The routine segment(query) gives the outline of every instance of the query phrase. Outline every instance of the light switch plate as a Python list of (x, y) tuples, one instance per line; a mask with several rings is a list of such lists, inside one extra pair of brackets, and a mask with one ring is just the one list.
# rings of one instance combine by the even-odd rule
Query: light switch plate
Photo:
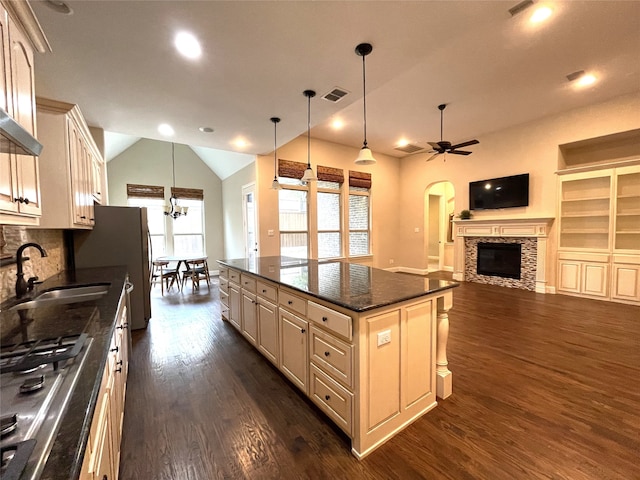
[(274, 235), (274, 231), (273, 229), (269, 229), (267, 232), (267, 233), (269, 237), (273, 237)]

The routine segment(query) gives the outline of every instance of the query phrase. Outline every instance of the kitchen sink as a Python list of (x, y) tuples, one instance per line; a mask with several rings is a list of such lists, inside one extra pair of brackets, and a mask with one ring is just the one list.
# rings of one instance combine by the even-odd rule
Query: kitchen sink
[(10, 310), (21, 310), (39, 307), (74, 303), (95, 300), (106, 294), (110, 287), (110, 283), (103, 283), (101, 284), (56, 287), (39, 294), (35, 297), (29, 300), (20, 303), (10, 308)]

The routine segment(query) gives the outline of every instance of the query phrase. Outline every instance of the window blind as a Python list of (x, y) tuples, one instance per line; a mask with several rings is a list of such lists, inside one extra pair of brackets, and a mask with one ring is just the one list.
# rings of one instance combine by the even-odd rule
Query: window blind
[(371, 188), (372, 184), (372, 178), (370, 173), (361, 172), (353, 171), (349, 170), (349, 186), (352, 187)]
[(340, 184), (344, 183), (344, 172), (342, 169), (318, 165), (317, 170), (317, 177), (319, 181), (335, 182)]
[(302, 178), (306, 169), (307, 164), (283, 159), (278, 159), (278, 176), (282, 177), (299, 179), (303, 179)]
[(192, 189), (188, 188), (172, 187), (171, 190), (171, 195), (176, 197), (178, 199), (182, 199), (203, 200), (203, 189)]
[(127, 184), (127, 198), (151, 198), (164, 199), (164, 187), (162, 186), (141, 185), (137, 184)]

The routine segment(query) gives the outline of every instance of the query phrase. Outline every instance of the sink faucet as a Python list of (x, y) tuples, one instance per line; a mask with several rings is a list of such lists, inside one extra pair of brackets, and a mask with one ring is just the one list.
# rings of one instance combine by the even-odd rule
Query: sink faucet
[(36, 277), (29, 278), (28, 283), (24, 280), (23, 265), (23, 260), (26, 260), (22, 256), (24, 250), (29, 247), (36, 247), (40, 252), (42, 257), (47, 257), (47, 253), (45, 249), (37, 243), (31, 242), (22, 245), (18, 248), (16, 256), (17, 272), (17, 278), (15, 288), (17, 300), (18, 299), (25, 295), (27, 292), (32, 290), (35, 282), (39, 279)]

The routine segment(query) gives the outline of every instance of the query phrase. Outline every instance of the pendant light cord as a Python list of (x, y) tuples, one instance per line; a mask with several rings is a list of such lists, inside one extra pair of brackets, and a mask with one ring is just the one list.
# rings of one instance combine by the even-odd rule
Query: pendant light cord
[(443, 140), (443, 110), (445, 109), (440, 109), (441, 115), (441, 143)]
[(279, 118), (276, 122), (275, 118), (271, 118), (274, 124), (274, 180), (277, 181), (277, 150), (277, 123), (279, 120)]
[(308, 136), (307, 134), (308, 140), (308, 166), (309, 170), (311, 168), (310, 163), (310, 104), (311, 96), (310, 94), (307, 96), (308, 100)]
[[(172, 143), (172, 161), (173, 179), (173, 186), (175, 190), (175, 145), (176, 144)], [(172, 195), (173, 197), (173, 193), (172, 191)]]
[(366, 84), (365, 63), (365, 59), (366, 55), (362, 55), (363, 65), (363, 103), (364, 125), (364, 138), (363, 147), (365, 148), (367, 147), (367, 143), (366, 114)]

